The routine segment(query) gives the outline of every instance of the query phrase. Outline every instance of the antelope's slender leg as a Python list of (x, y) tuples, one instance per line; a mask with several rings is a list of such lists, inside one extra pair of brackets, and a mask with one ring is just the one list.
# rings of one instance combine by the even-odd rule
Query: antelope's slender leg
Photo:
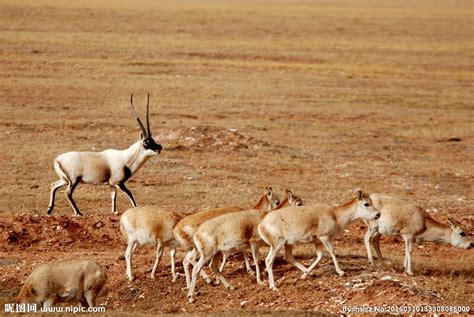
[(275, 284), (273, 273), (273, 269), (272, 268), (274, 260), (280, 249), (285, 245), (286, 241), (284, 240), (279, 240), (274, 246), (272, 245), (270, 246), (270, 250), (265, 260), (266, 268), (268, 275), (269, 281), (269, 285), (270, 289), (274, 290), (278, 290)]
[(201, 270), (206, 263), (208, 263), (213, 256), (213, 254), (209, 254), (207, 255), (201, 254), (199, 259), (195, 266), (193, 268), (191, 281), (188, 292), (188, 300), (190, 303), (194, 302), (193, 294), (194, 292), (197, 276), (197, 275)]
[(116, 187), (112, 187), (111, 197), (112, 201), (112, 213), (116, 214), (116, 199), (117, 191)]
[(75, 212), (75, 216), (76, 215), (82, 216), (82, 215), (74, 201), (72, 195), (74, 190), (79, 183), (79, 179), (77, 179), (72, 182), (69, 182), (68, 188), (66, 190), (66, 197), (68, 200), (71, 206)]
[(132, 264), (132, 256), (133, 252), (136, 247), (137, 244), (136, 241), (129, 241), (125, 252), (126, 268), (126, 274), (127, 278), (131, 281), (133, 281), (133, 277), (131, 268)]
[(177, 276), (175, 268), (175, 257), (176, 249), (175, 245), (172, 245), (170, 251), (171, 268), (172, 278), (173, 276), (172, 282), (175, 283), (177, 279)]
[(316, 259), (308, 268), (303, 274), (301, 277), (301, 279), (305, 279), (309, 274), (316, 266), (319, 263), (323, 256), (323, 252), (322, 251), (317, 244), (317, 249), (316, 253), (317, 257)]
[(156, 270), (162, 255), (163, 251), (164, 248), (162, 243), (161, 240), (158, 240), (157, 243), (156, 255), (156, 259), (151, 273), (151, 278), (154, 279), (155, 277)]
[(64, 180), (65, 179), (61, 179), (51, 184), (51, 188), (50, 199), (47, 212), (50, 215), (54, 207), (55, 195), (56, 191), (60, 188), (63, 187), (68, 184), (68, 181)]
[(245, 252), (243, 255), (244, 255), (244, 259), (247, 273), (253, 274), (252, 273), (254, 272), (251, 267), (248, 256)]
[(125, 185), (124, 183), (119, 183), (118, 186), (128, 197), (130, 201), (133, 206), (133, 207), (137, 207), (137, 205), (132, 194), (129, 190)]
[(304, 265), (299, 262), (295, 260), (293, 253), (293, 245), (285, 245), (285, 257), (287, 261), (296, 267), (303, 272), (306, 272), (307, 270), (307, 269)]
[(383, 261), (383, 257), (381, 253), (380, 246), (380, 240), (381, 234), (377, 232), (373, 237), (372, 240), (373, 245), (377, 254), (378, 260), (379, 264), (380, 263)]
[(323, 243), (327, 250), (330, 254), (332, 259), (337, 273), (341, 276), (343, 276), (345, 273), (340, 268), (336, 257), (334, 251), (332, 244), (329, 237), (327, 236), (318, 236), (319, 240)]
[(226, 264), (227, 260), (227, 256), (226, 254), (222, 254), (222, 261), (220, 266), (219, 271), (222, 272)]
[(195, 257), (196, 253), (196, 249), (194, 249), (192, 250), (187, 252), (182, 262), (185, 275), (186, 283), (186, 287), (189, 288), (191, 280), (191, 278), (189, 270), (189, 265), (192, 261), (191, 262), (191, 258)]
[[(188, 252), (183, 262), (183, 266), (185, 267), (185, 273), (187, 272), (189, 276), (189, 272), (187, 268), (189, 267), (189, 263), (190, 263), (194, 266), (195, 266), (197, 262), (196, 261), (197, 251), (194, 247), (193, 250)], [(200, 273), (201, 277), (205, 280), (207, 284), (211, 284), (212, 282), (211, 278), (206, 274), (204, 270), (201, 270)], [(189, 283), (187, 283), (187, 288), (189, 288)]]
[(252, 255), (255, 265), (255, 270), (257, 282), (259, 284), (263, 284), (263, 283), (261, 279), (260, 269), (258, 255), (258, 245), (253, 243), (251, 245), (251, 251)]
[(403, 238), (405, 241), (405, 255), (404, 264), (405, 270), (408, 275), (414, 275), (412, 269), (411, 263), (412, 251), (413, 237), (409, 235), (404, 235)]
[(216, 265), (215, 256), (215, 254), (211, 259), (210, 263), (210, 267), (212, 271), (222, 283), (223, 284), (225, 288), (233, 290), (234, 288), (224, 277), (218, 269)]
[(378, 228), (376, 227), (369, 227), (369, 229), (364, 236), (364, 243), (366, 248), (368, 260), (371, 265), (373, 264), (372, 245), (372, 239), (377, 232)]
[(96, 300), (95, 291), (93, 288), (92, 290), (88, 290), (84, 292), (84, 297), (88, 306), (91, 307), (95, 307), (96, 305)]

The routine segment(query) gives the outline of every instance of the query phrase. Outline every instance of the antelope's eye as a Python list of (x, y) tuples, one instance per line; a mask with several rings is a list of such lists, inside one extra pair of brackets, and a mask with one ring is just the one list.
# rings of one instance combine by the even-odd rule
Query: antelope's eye
[(460, 235), (461, 236), (463, 237), (467, 235), (466, 234), (465, 232), (461, 232)]
[(367, 203), (364, 203), (365, 208), (366, 207), (369, 207), (370, 205), (370, 204), (366, 202)]

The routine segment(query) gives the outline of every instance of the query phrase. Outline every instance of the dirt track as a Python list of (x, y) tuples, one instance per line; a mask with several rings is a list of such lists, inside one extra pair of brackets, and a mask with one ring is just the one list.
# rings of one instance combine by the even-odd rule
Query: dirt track
[[(98, 302), (112, 312), (170, 313), (231, 311), (244, 313), (284, 310), (340, 312), (343, 305), (410, 305), (421, 304), (474, 306), (471, 295), (474, 291), (474, 252), (429, 243), (414, 248), (415, 278), (402, 274), (403, 246), (397, 238), (382, 238), (382, 250), (389, 261), (382, 267), (368, 267), (363, 246), (364, 225), (356, 223), (336, 241), (336, 252), (347, 277), (337, 276), (327, 255), (309, 279), (300, 281), (298, 272), (280, 257), (275, 265), (280, 292), (272, 292), (259, 285), (247, 274), (239, 257), (229, 263), (225, 274), (238, 289), (229, 292), (221, 286), (201, 285), (196, 305), (187, 304), (183, 278), (173, 285), (169, 272), (169, 258), (164, 255), (156, 281), (149, 278), (154, 253), (151, 248), (138, 249), (135, 264), (136, 282), (125, 282), (124, 244), (118, 228), (118, 217), (110, 214), (109, 188), (79, 185), (74, 196), (85, 217), (75, 218), (61, 191), (52, 217), (45, 216), (51, 182), (57, 180), (50, 163), (56, 155), (71, 150), (98, 150), (127, 147), (139, 137), (139, 129), (129, 111), (129, 93), (135, 92), (137, 109), (143, 114), (146, 92), (152, 92), (152, 131), (164, 149), (161, 156), (151, 159), (128, 184), (140, 204), (154, 204), (186, 214), (209, 208), (237, 204), (250, 206), (268, 184), (281, 193), (288, 187), (309, 203), (318, 201), (345, 202), (355, 187), (409, 198), (442, 222), (449, 216), (456, 218), (472, 236), (474, 225), (473, 165), (474, 161), (472, 5), (469, 1), (428, 3), (351, 1), (302, 1), (292, 5), (284, 1), (253, 3), (247, 1), (194, 3), (188, 2), (168, 3), (143, 0), (119, 4), (105, 0), (92, 5), (82, 0), (73, 5), (62, 1), (0, 1), (0, 146), (0, 197), (0, 305), (11, 302), (33, 267), (44, 261), (90, 257), (108, 268), (109, 281), (105, 293)], [(306, 263), (312, 262), (314, 249), (310, 246), (296, 247), (296, 255)], [(130, 207), (127, 197), (118, 193), (119, 212)]]

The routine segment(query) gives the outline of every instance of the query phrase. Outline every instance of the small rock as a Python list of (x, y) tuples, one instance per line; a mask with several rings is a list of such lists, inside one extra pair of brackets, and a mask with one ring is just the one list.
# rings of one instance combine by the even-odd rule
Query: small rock
[(384, 281), (387, 280), (391, 280), (389, 281), (393, 280), (393, 277), (391, 275), (388, 275), (381, 277), (380, 280)]

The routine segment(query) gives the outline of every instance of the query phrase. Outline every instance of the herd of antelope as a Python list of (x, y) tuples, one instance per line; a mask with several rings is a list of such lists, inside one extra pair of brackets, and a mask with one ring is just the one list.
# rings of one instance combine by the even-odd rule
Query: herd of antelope
[[(323, 245), (332, 259), (336, 272), (342, 277), (345, 273), (339, 266), (332, 243), (333, 239), (350, 224), (357, 220), (363, 220), (368, 228), (364, 238), (369, 264), (373, 263), (372, 246), (377, 254), (377, 259), (381, 262), (380, 235), (401, 236), (405, 242), (404, 270), (409, 275), (413, 275), (412, 264), (412, 243), (424, 241), (443, 242), (464, 249), (472, 248), (474, 244), (457, 222), (449, 218), (447, 224), (439, 222), (410, 202), (394, 197), (381, 194), (368, 194), (359, 190), (351, 200), (339, 206), (323, 203), (303, 205), (303, 200), (288, 190), (282, 202), (269, 186), (253, 207), (234, 206), (202, 211), (184, 217), (177, 212), (167, 211), (155, 206), (137, 206), (132, 194), (124, 183), (135, 174), (151, 156), (160, 154), (162, 148), (152, 137), (149, 121), (149, 94), (147, 102), (146, 129), (133, 106), (133, 93), (131, 99), (131, 108), (141, 130), (141, 139), (124, 150), (106, 150), (102, 152), (67, 152), (56, 157), (52, 165), (60, 180), (51, 184), (50, 200), (47, 213), (51, 214), (54, 206), (55, 194), (58, 189), (67, 185), (66, 197), (76, 215), (82, 215), (71, 195), (80, 182), (91, 184), (107, 184), (112, 187), (112, 212), (116, 214), (116, 196), (118, 188), (127, 195), (133, 207), (120, 216), (120, 229), (127, 243), (125, 252), (126, 278), (132, 282), (132, 256), (137, 246), (149, 244), (156, 246), (156, 257), (150, 276), (154, 278), (164, 248), (169, 247), (170, 253), (172, 281), (176, 282), (178, 276), (175, 270), (175, 248), (182, 248), (186, 253), (183, 262), (188, 299), (192, 303), (198, 275), (211, 284), (211, 278), (203, 269), (207, 264), (217, 278), (216, 282), (231, 290), (233, 286), (222, 276), (228, 256), (239, 253), (243, 254), (247, 271), (254, 275), (258, 284), (263, 284), (260, 268), (259, 247), (268, 246), (270, 250), (264, 260), (270, 289), (277, 290), (273, 270), (273, 263), (280, 250), (284, 249), (284, 258), (302, 272), (301, 278), (306, 278), (323, 257)], [(20, 291), (17, 301), (21, 303), (33, 303), (45, 307), (61, 302), (77, 302), (86, 307), (95, 306), (97, 297), (107, 280), (106, 271), (93, 260), (74, 261), (42, 264), (33, 271)], [(293, 247), (298, 244), (313, 243), (316, 247), (316, 259), (307, 267), (293, 257)], [(222, 255), (222, 264), (217, 268), (218, 255)], [(255, 269), (250, 264), (249, 255), (251, 255)]]

